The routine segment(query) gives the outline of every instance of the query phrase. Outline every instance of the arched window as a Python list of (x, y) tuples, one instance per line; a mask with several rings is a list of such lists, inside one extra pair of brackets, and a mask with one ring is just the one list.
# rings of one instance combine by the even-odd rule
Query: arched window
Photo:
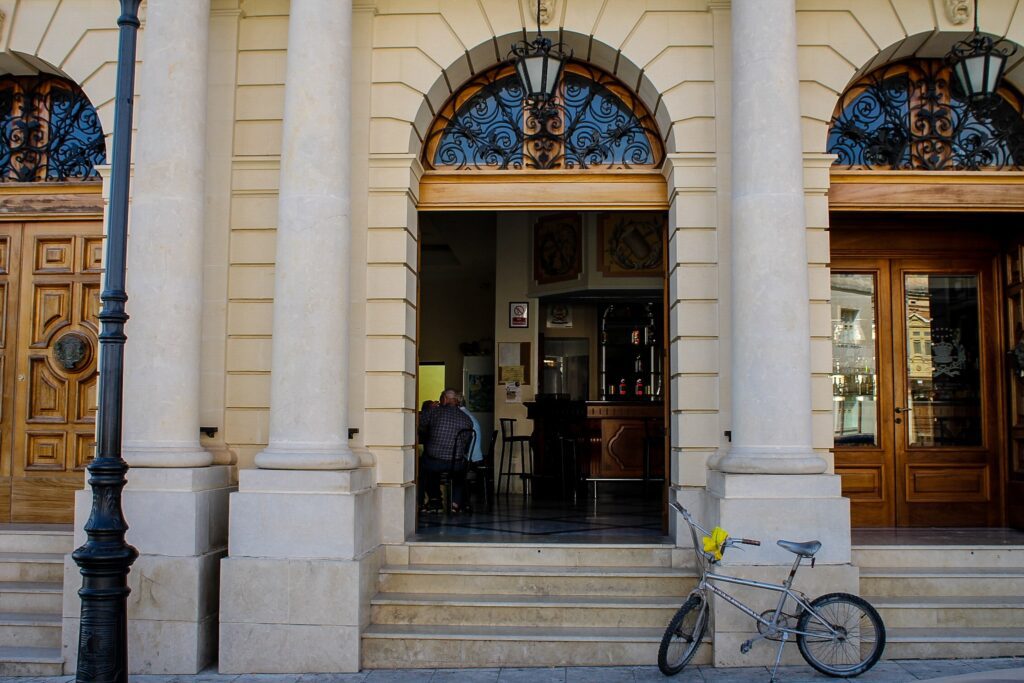
[(525, 106), (523, 89), (511, 66), (502, 66), (476, 77), (452, 97), (435, 119), (424, 148), (424, 165), (432, 169), (605, 169), (658, 167), (664, 158), (661, 140), (652, 117), (633, 93), (612, 76), (589, 65), (570, 63), (565, 68), (554, 105), (538, 113)]
[(106, 163), (104, 137), (96, 110), (79, 87), (64, 79), (47, 75), (33, 76), (8, 76), (0, 77), (0, 182), (64, 181), (72, 179), (94, 179), (98, 177), (95, 166)]
[(1024, 170), (1024, 123), (1021, 113), (1024, 102), (1019, 94), (1008, 87), (1000, 87), (997, 98), (981, 106), (968, 104), (951, 70), (942, 60), (928, 59), (892, 64), (869, 74), (850, 87), (840, 100), (831, 124), (827, 151), (839, 155), (834, 165), (854, 169), (897, 170)]

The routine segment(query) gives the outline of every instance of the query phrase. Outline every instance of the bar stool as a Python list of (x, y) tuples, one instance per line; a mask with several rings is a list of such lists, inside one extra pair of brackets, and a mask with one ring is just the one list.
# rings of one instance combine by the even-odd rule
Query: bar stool
[[(533, 479), (533, 450), (530, 435), (515, 435), (515, 426), (516, 420), (512, 418), (500, 418), (500, 424), (502, 440), (501, 461), (500, 459), (497, 489), (497, 494), (500, 495), (501, 491), (502, 480), (505, 479), (505, 494), (508, 495), (510, 487), (510, 479), (514, 476), (519, 476), (523, 481), (523, 497), (531, 493), (528, 483)], [(514, 450), (517, 443), (519, 447), (520, 461), (520, 468), (518, 472), (514, 471)]]

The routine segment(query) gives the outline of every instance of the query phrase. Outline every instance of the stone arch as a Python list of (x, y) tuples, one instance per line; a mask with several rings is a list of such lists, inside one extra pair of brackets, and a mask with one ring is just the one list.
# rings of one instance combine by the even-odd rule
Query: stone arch
[[(576, 57), (608, 72), (634, 89), (646, 107), (652, 112), (663, 136), (666, 152), (713, 152), (714, 128), (714, 73), (712, 16), (706, 9), (649, 10), (642, 2), (597, 3), (562, 4), (556, 27), (552, 24), (544, 27), (545, 35), (570, 45)], [(426, 13), (400, 8), (375, 16), (371, 97), (371, 154), (418, 154), (426, 130), (437, 112), (454, 91), (473, 76), (504, 61), (513, 43), (533, 35), (529, 19), (523, 16), (520, 3), (479, 3), (479, 15), (462, 3), (452, 10), (438, 9)]]
[[(954, 24), (946, 12), (945, 1), (925, 0), (899, 4), (881, 0), (843, 0), (827, 10), (798, 8), (798, 52), (805, 153), (826, 154), (829, 123), (839, 99), (849, 86), (865, 74), (886, 64), (912, 58), (941, 58), (954, 43), (968, 36), (973, 23)], [(1017, 44), (1024, 44), (1024, 7), (1000, 6), (990, 3), (981, 7), (979, 27), (981, 31), (1008, 39)], [(1006, 78), (1020, 91), (1024, 85), (1024, 49), (1013, 56), (1007, 67)]]
[(108, 152), (112, 143), (118, 40), (117, 7), (102, 3), (40, 3), (29, 0), (16, 0), (0, 24), (0, 72), (21, 75), (48, 73), (68, 79), (81, 88), (97, 111), (106, 139)]

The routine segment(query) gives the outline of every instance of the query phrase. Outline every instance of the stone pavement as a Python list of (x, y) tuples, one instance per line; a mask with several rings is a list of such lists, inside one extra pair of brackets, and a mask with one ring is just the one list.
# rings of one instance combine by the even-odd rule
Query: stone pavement
[[(718, 669), (708, 666), (687, 667), (679, 676), (665, 678), (655, 666), (645, 667), (592, 667), (382, 670), (363, 671), (355, 674), (243, 675), (219, 674), (212, 668), (201, 674), (193, 676), (131, 676), (131, 683), (448, 683), (670, 683), (767, 683), (770, 672), (764, 667)], [(924, 680), (936, 682), (955, 676), (949, 683), (1024, 681), (1024, 658), (999, 658), (963, 660), (905, 660), (880, 662), (870, 672), (851, 680), (879, 683), (907, 683)], [(780, 667), (779, 680), (784, 683), (801, 683), (835, 681), (806, 666)], [(4, 678), (0, 680), (15, 683), (67, 683), (73, 681), (73, 676), (35, 678)]]

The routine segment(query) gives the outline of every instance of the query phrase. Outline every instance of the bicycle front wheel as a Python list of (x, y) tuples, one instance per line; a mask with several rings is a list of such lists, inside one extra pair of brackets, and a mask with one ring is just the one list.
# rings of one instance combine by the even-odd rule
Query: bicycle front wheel
[(803, 610), (799, 620), (797, 641), (801, 655), (813, 668), (829, 676), (845, 678), (856, 676), (869, 670), (880, 658), (884, 649), (886, 637), (884, 625), (879, 614), (868, 602), (857, 596), (844, 593), (833, 593), (819, 597), (810, 603), (813, 610)]
[(693, 593), (677, 611), (671, 620), (662, 638), (658, 654), (658, 667), (665, 676), (677, 675), (693, 658), (701, 643), (708, 621), (708, 603), (700, 593)]

